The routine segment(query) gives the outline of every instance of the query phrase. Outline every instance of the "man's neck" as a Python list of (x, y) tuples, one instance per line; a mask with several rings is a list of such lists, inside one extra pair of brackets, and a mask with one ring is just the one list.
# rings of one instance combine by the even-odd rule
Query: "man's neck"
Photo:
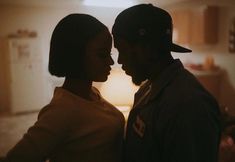
[(150, 75), (149, 81), (150, 80), (151, 80), (157, 77), (168, 67), (174, 62), (174, 58), (171, 56), (167, 57), (163, 57), (157, 60), (158, 61), (150, 65), (149, 71)]

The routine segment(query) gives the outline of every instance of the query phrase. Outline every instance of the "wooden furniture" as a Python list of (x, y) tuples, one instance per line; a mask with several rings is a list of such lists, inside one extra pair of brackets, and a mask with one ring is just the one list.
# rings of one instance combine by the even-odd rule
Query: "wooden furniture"
[(172, 14), (174, 31), (173, 36), (174, 41), (181, 44), (197, 45), (208, 44), (213, 44), (217, 43), (218, 38), (218, 7), (212, 6), (198, 6), (200, 7), (181, 9), (183, 8), (170, 11), (171, 16)]
[(222, 72), (221, 70), (215, 71), (200, 71), (189, 69), (187, 70), (191, 71), (194, 74), (199, 81), (219, 102), (220, 96), (220, 92)]

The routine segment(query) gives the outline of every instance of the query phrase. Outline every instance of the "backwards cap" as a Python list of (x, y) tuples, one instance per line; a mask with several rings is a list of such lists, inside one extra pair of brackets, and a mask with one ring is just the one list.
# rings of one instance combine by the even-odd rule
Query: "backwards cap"
[(188, 52), (192, 52), (191, 50), (176, 44), (172, 42), (172, 18), (168, 12), (151, 4), (139, 4), (126, 9), (120, 13), (117, 17), (113, 26), (112, 33), (115, 39), (117, 38), (121, 38), (125, 39), (129, 41), (150, 41), (155, 42), (163, 47), (165, 47), (171, 51), (176, 52), (184, 53)]

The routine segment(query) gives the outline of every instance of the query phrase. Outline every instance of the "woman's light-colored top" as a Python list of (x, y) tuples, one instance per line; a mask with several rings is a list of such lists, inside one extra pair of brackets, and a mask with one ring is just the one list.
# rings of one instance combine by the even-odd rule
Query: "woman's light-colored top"
[(125, 121), (121, 112), (102, 98), (97, 90), (93, 87), (93, 91), (95, 96), (93, 101), (86, 100), (62, 88), (57, 87), (55, 90), (54, 95), (51, 102), (40, 111), (37, 122), (32, 126), (17, 145), (8, 153), (7, 158), (9, 161), (39, 162), (49, 158), (51, 162), (120, 162), (122, 157), (122, 145), (124, 126)]

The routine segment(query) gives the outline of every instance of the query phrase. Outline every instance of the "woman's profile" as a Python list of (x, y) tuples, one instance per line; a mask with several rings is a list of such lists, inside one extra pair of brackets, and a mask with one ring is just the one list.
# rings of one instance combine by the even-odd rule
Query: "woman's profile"
[(64, 84), (60, 87), (56, 87), (51, 102), (47, 105), (39, 112), (38, 119), (34, 125), (30, 127), (23, 137), (7, 154), (4, 161), (8, 162), (40, 162), (48, 160), (51, 162), (121, 162), (122, 145), (124, 126), (124, 118), (122, 113), (104, 99), (102, 97), (97, 89), (92, 86), (92, 82), (102, 82), (106, 81), (111, 69), (110, 66), (114, 64), (110, 55), (112, 44), (112, 37), (107, 27), (94, 17), (86, 14), (70, 14), (59, 21), (54, 30), (51, 39), (49, 57), (49, 72), (53, 75), (59, 77), (65, 77)]

